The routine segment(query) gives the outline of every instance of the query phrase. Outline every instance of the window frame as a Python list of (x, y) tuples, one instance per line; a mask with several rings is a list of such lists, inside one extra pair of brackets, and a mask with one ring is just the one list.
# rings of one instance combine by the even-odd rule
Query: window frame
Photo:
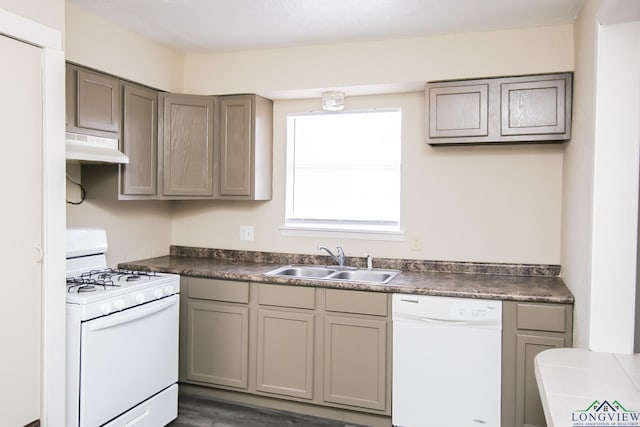
[[(402, 228), (402, 161), (403, 115), (401, 107), (368, 107), (344, 111), (339, 112), (313, 111), (288, 111), (285, 118), (286, 122), (285, 128), (286, 152), (285, 162), (284, 223), (280, 228), (281, 234), (287, 236), (328, 237), (373, 240), (385, 240), (400, 241), (404, 240), (405, 234)], [(293, 191), (291, 177), (292, 158), (294, 149), (292, 122), (291, 117), (302, 116), (371, 113), (377, 113), (381, 112), (400, 112), (400, 145), (398, 203), (398, 221), (321, 220), (309, 220), (294, 218), (288, 218), (289, 210)]]

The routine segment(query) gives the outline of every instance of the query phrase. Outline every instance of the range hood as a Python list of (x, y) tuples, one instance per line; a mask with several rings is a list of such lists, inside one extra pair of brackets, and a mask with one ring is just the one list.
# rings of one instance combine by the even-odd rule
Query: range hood
[(118, 139), (100, 137), (71, 133), (67, 132), (65, 144), (66, 146), (66, 159), (69, 161), (76, 161), (80, 163), (111, 163), (124, 164), (129, 163), (129, 158), (124, 154), (118, 150)]

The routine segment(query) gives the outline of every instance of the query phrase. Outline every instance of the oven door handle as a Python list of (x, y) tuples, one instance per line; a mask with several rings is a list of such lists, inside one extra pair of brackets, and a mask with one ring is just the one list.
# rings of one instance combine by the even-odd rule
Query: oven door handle
[(91, 322), (90, 329), (92, 331), (97, 331), (113, 327), (149, 316), (156, 313), (167, 309), (178, 303), (178, 298), (167, 298), (167, 299), (148, 304), (147, 306), (128, 313), (125, 312), (113, 317), (107, 317)]

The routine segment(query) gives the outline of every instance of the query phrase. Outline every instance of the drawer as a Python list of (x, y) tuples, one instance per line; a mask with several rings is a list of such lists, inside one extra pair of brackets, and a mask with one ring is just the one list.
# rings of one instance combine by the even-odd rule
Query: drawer
[(566, 332), (566, 307), (563, 305), (548, 304), (550, 305), (535, 304), (517, 303), (517, 329), (523, 329), (556, 332)]
[(246, 282), (240, 282), (220, 280), (188, 277), (188, 289), (187, 294), (189, 298), (193, 298), (211, 300), (240, 303), (249, 303), (249, 284)]
[(271, 285), (265, 284), (259, 286), (259, 305), (266, 305), (310, 309), (315, 309), (315, 288), (307, 287), (299, 287), (280, 285)]
[(387, 294), (383, 293), (366, 292), (360, 291), (326, 289), (326, 300), (325, 307), (327, 311), (351, 313), (384, 316), (388, 316)]

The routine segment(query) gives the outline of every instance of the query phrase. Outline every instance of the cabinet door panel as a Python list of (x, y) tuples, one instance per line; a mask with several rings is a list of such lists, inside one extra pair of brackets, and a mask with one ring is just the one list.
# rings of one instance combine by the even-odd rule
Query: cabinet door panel
[(565, 95), (566, 79), (507, 83), (501, 84), (501, 116), (502, 122), (501, 135), (528, 135), (551, 134), (563, 134), (566, 129), (565, 106)]
[(566, 346), (565, 340), (559, 337), (541, 336), (533, 335), (517, 334), (516, 339), (516, 426), (523, 427), (546, 426), (546, 423), (535, 377), (534, 370), (534, 359), (536, 355), (542, 351), (553, 348), (561, 348)]
[(118, 79), (84, 70), (80, 69), (77, 72), (77, 125), (78, 127), (110, 132), (118, 132), (120, 128), (119, 113), (119, 105), (120, 101), (119, 90), (119, 83)]
[(252, 142), (252, 102), (250, 97), (223, 97), (220, 103), (221, 111), (221, 131), (220, 194), (224, 196), (251, 196)]
[(324, 401), (380, 410), (385, 410), (386, 388), (386, 321), (354, 318), (327, 316), (325, 320), (324, 388)]
[(257, 385), (257, 390), (261, 391), (309, 399), (313, 398), (314, 314), (259, 309), (258, 314)]
[(429, 136), (433, 138), (461, 137), (484, 136), (488, 135), (488, 84), (480, 85), (463, 85), (444, 87), (437, 87), (429, 88), (430, 119)]
[(213, 303), (203, 303), (189, 301), (187, 306), (188, 314), (187, 320), (188, 324), (187, 330), (188, 350), (187, 371), (186, 375), (187, 379), (243, 389), (248, 387), (248, 307), (233, 306)]
[(156, 91), (128, 84), (124, 84), (123, 89), (124, 98), (122, 151), (129, 157), (129, 164), (122, 165), (122, 193), (126, 195), (155, 195), (157, 190), (156, 184), (157, 180), (157, 101), (158, 97)]
[(164, 99), (163, 118), (163, 172), (163, 196), (213, 196), (213, 166), (214, 152), (213, 148), (214, 134), (214, 116), (215, 100), (211, 97), (179, 95), (165, 95)]
[(427, 84), (426, 94), (427, 110), (427, 143), (434, 145), (501, 143), (514, 143), (561, 142), (571, 139), (572, 73), (558, 73), (442, 82), (431, 82)]

